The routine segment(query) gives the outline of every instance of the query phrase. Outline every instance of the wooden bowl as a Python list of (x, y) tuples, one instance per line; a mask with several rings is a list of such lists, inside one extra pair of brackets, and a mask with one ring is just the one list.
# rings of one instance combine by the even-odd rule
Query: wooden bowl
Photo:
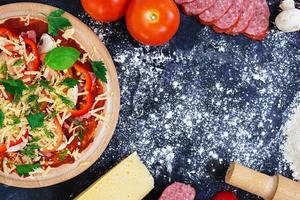
[[(35, 188), (48, 186), (63, 182), (78, 175), (90, 167), (101, 155), (107, 146), (112, 137), (118, 119), (120, 104), (120, 93), (116, 70), (110, 55), (108, 51), (104, 45), (94, 33), (91, 29), (78, 19), (69, 13), (65, 13), (64, 16), (70, 20), (75, 30), (74, 36), (76, 39), (89, 54), (92, 60), (102, 60), (107, 68), (108, 82), (106, 86), (106, 90), (109, 95), (106, 105), (105, 112), (107, 116), (107, 120), (100, 125), (96, 130), (94, 141), (83, 153), (80, 159), (72, 164), (65, 164), (57, 168), (52, 168), (47, 175), (22, 178), (16, 175), (0, 173), (0, 182), (4, 184), (24, 188)], [(9, 5), (0, 6), (0, 21), (9, 18), (20, 17), (29, 15), (32, 17), (46, 21), (44, 14), (48, 15), (52, 11), (58, 8), (42, 4), (34, 3), (14, 3)]]

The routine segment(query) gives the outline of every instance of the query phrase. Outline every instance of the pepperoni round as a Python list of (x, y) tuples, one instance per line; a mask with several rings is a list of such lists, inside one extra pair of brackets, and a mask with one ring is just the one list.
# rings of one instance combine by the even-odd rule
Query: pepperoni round
[(166, 188), (159, 199), (157, 200), (194, 200), (196, 195), (196, 192), (194, 188), (189, 185), (187, 185), (183, 183), (175, 182)]
[(248, 26), (245, 31), (244, 34), (248, 37), (255, 40), (261, 40), (265, 38), (266, 37), (269, 26), (269, 23), (270, 11), (267, 3), (266, 0), (256, 0), (256, 7), (255, 12), (253, 17), (250, 21)]
[(199, 15), (198, 16), (199, 21), (204, 24), (209, 25), (213, 24), (213, 22), (221, 18), (228, 10), (232, 5), (233, 4), (233, 0), (217, 0), (213, 6), (209, 8)]
[(197, 15), (203, 12), (211, 7), (215, 4), (216, 0), (195, 0), (189, 3), (186, 3), (182, 4), (182, 6), (183, 10), (186, 15)]
[(245, 0), (244, 1), (240, 18), (235, 26), (231, 28), (231, 29), (226, 32), (229, 34), (236, 35), (240, 33), (244, 32), (248, 25), (250, 20), (251, 20), (254, 15), (255, 8), (256, 4), (256, 1), (255, 0), (251, 1)]
[[(226, 30), (234, 26), (238, 21), (240, 17), (241, 13), (241, 8), (242, 10), (244, 0), (238, 0), (234, 0), (233, 4), (230, 8), (220, 19), (215, 22), (214, 23), (213, 29), (217, 32), (226, 32)], [(248, 0), (245, 0), (246, 1)]]

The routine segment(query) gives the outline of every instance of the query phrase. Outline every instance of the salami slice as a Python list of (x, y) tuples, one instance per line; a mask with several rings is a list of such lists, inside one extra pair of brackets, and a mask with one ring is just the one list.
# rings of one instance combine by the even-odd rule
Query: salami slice
[(267, 34), (269, 26), (270, 11), (267, 3), (266, 0), (256, 0), (256, 4), (255, 11), (253, 18), (250, 20), (249, 24), (244, 33), (246, 36), (252, 39), (257, 40), (261, 40), (265, 38)]
[(176, 0), (174, 1), (178, 4), (180, 4), (192, 2), (195, 0)]
[(232, 5), (233, 4), (233, 0), (217, 0), (213, 6), (207, 9), (202, 13), (199, 15), (198, 16), (199, 21), (204, 24), (209, 25), (210, 25), (215, 21), (221, 18), (228, 10)]
[(196, 195), (196, 192), (194, 188), (189, 185), (183, 184), (184, 183), (175, 182), (166, 188), (159, 199), (157, 200), (194, 200)]
[(215, 4), (216, 0), (194, 0), (193, 2), (187, 3), (183, 3), (182, 6), (183, 10), (186, 15), (197, 15), (203, 12), (207, 9), (214, 5), (214, 2)]
[(250, 0), (252, 1), (246, 0), (244, 0), (244, 1), (240, 18), (235, 26), (231, 28), (231, 29), (226, 32), (229, 34), (236, 35), (245, 31), (245, 30), (248, 26), (249, 22), (252, 18), (254, 15), (255, 8), (256, 4), (256, 0)]
[(241, 14), (241, 10), (243, 6), (243, 1), (245, 0), (234, 0), (233, 3), (233, 4), (227, 12), (218, 20), (214, 22), (214, 24), (213, 29), (217, 32), (226, 32), (226, 30), (232, 27), (236, 24), (239, 19)]

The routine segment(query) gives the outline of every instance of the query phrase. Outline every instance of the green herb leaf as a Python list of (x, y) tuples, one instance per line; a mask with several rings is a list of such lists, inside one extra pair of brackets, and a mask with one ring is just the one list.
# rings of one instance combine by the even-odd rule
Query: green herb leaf
[(55, 117), (58, 113), (58, 111), (55, 111), (53, 112), (46, 117), (49, 119), (51, 119)]
[(107, 69), (105, 67), (103, 62), (101, 61), (93, 61), (92, 64), (92, 68), (97, 78), (101, 80), (102, 82), (107, 83), (107, 80), (106, 75)]
[(22, 122), (20, 121), (19, 117), (18, 117), (15, 115), (13, 115), (12, 120), (13, 120), (13, 124), (11, 125), (16, 125)]
[(59, 154), (59, 159), (60, 161), (64, 161), (66, 158), (69, 152), (68, 148), (67, 150), (66, 148), (64, 151)]
[(19, 66), (23, 64), (23, 60), (22, 59), (18, 59), (13, 65), (15, 67)]
[(32, 94), (28, 96), (27, 103), (37, 102), (37, 101), (39, 97), (38, 95)]
[(27, 103), (30, 104), (31, 108), (35, 111), (38, 110), (39, 105), (38, 100), (39, 96), (34, 94), (30, 94), (32, 95), (29, 95), (27, 99)]
[(38, 128), (43, 126), (44, 124), (44, 119), (46, 115), (44, 113), (40, 112), (33, 114), (31, 112), (27, 118), (28, 121), (31, 128), (32, 129)]
[(58, 47), (48, 52), (45, 58), (45, 65), (55, 70), (64, 70), (69, 68), (73, 66), (73, 64), (77, 61), (80, 56), (80, 52), (76, 49), (72, 47)]
[(83, 139), (83, 130), (81, 128), (78, 133), (78, 135), (81, 142)]
[(5, 118), (4, 114), (2, 110), (0, 110), (0, 128), (3, 128), (4, 118)]
[(49, 86), (49, 84), (50, 82), (46, 80), (40, 80), (39, 82), (42, 87), (47, 90), (51, 92), (54, 92), (55, 90), (53, 87)]
[(21, 97), (24, 90), (27, 89), (23, 81), (18, 79), (17, 80), (11, 79), (7, 79), (5, 80), (0, 80), (0, 83), (2, 83), (7, 91), (13, 95), (14, 95), (14, 102), (17, 103), (19, 102)]
[(35, 150), (40, 149), (40, 146), (36, 144), (30, 144), (26, 146), (21, 152), (23, 154), (31, 158), (33, 158), (37, 157), (37, 153), (36, 155)]
[(53, 139), (55, 135), (50, 131), (46, 129), (44, 131), (46, 136), (51, 139)]
[(37, 85), (31, 85), (26, 88), (31, 92), (36, 90), (37, 89)]
[(56, 9), (58, 10), (53, 11), (48, 15), (51, 17), (59, 17), (64, 14), (65, 11), (61, 9)]
[(37, 142), (41, 139), (38, 137), (32, 137), (31, 141), (30, 142), (32, 143)]
[(60, 83), (70, 88), (73, 88), (77, 85), (79, 81), (76, 79), (70, 78), (66, 78)]
[(76, 106), (73, 101), (72, 101), (65, 97), (57, 93), (55, 94), (60, 98), (62, 102), (70, 108), (74, 108)]
[(18, 174), (21, 176), (29, 175), (29, 173), (34, 171), (36, 169), (40, 168), (40, 164), (38, 163), (34, 163), (36, 164), (30, 164), (20, 165), (16, 165), (16, 169)]
[(58, 35), (58, 31), (72, 26), (72, 25), (69, 20), (61, 16), (64, 14), (64, 11), (60, 9), (59, 9), (50, 13), (48, 17), (48, 33), (51, 35), (56, 36)]
[(0, 73), (6, 75), (8, 71), (7, 66), (6, 62), (5, 64), (4, 62), (0, 67)]

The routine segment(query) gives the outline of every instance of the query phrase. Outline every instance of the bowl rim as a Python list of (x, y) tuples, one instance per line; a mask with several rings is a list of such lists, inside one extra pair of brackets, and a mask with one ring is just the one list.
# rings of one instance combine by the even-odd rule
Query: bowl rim
[[(120, 89), (116, 69), (110, 54), (105, 46), (96, 35), (89, 27), (76, 17), (66, 11), (64, 16), (69, 19), (75, 31), (74, 37), (87, 52), (93, 61), (101, 59), (104, 63), (107, 69), (108, 82), (106, 85), (107, 92), (109, 92), (105, 111), (108, 116), (107, 120), (100, 124), (95, 131), (97, 133), (93, 142), (82, 155), (85, 159), (80, 159), (72, 164), (65, 164), (58, 168), (54, 168), (54, 171), (62, 170), (63, 172), (59, 174), (53, 172), (51, 177), (47, 175), (22, 178), (16, 175), (6, 174), (0, 171), (0, 183), (21, 188), (39, 188), (57, 184), (68, 180), (80, 174), (89, 168), (94, 163), (98, 160), (108, 145), (114, 133), (118, 121), (120, 106)], [(30, 17), (39, 18), (42, 20), (45, 18), (41, 13), (48, 14), (52, 11), (58, 9), (57, 7), (39, 3), (23, 2), (21, 3), (13, 3), (0, 6), (0, 21), (10, 18), (20, 17), (30, 15)], [(89, 150), (90, 155), (87, 154)]]

